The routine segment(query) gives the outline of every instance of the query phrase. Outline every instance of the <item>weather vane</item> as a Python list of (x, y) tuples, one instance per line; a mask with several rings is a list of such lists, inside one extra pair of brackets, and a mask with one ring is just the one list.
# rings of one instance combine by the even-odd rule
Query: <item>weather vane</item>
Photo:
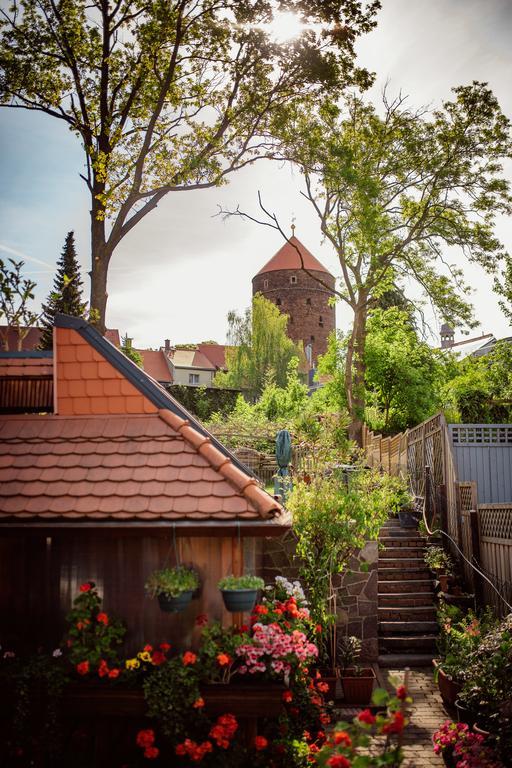
[(294, 213), (292, 216), (291, 231), (292, 229), (292, 237), (294, 236), (296, 227), (295, 223), (296, 219)]

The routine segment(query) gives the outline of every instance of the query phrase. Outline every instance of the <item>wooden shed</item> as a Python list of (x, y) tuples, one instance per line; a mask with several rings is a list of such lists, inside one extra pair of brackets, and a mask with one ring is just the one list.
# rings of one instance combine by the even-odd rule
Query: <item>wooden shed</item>
[[(84, 320), (61, 315), (56, 320), (53, 356), (25, 359), (22, 353), (0, 355), (0, 392), (9, 392), (9, 407), (3, 408), (0, 420), (0, 634), (3, 646), (29, 650), (40, 645), (49, 650), (57, 645), (64, 631), (64, 618), (82, 581), (94, 580), (104, 597), (104, 610), (122, 619), (128, 627), (126, 647), (128, 653), (146, 643), (167, 640), (182, 648), (196, 641), (195, 617), (200, 614), (229, 623), (233, 617), (225, 612), (217, 585), (220, 576), (247, 571), (259, 574), (263, 538), (281, 534), (290, 526), (287, 514), (280, 504), (263, 490), (247, 468), (170, 395)], [(179, 562), (195, 566), (202, 580), (199, 593), (185, 612), (174, 615), (160, 612), (157, 602), (145, 596), (144, 583), (152, 571)], [(37, 387), (37, 373), (46, 378), (44, 386)], [(33, 401), (41, 392), (41, 403)]]

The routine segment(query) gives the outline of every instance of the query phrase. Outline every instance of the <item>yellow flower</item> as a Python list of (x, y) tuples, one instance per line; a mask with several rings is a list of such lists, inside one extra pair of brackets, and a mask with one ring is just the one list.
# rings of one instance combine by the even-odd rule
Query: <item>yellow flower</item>
[(137, 657), (142, 661), (147, 662), (151, 662), (151, 656), (149, 652), (148, 651), (138, 652)]
[(132, 670), (136, 669), (140, 667), (140, 663), (138, 659), (137, 658), (133, 658), (131, 659), (127, 659), (125, 663), (126, 669)]

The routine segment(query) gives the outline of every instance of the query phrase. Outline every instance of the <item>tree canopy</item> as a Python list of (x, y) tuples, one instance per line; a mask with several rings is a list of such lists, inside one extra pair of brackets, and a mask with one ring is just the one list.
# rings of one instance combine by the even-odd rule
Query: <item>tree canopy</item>
[(15, 330), (17, 337), (17, 351), (21, 351), (24, 339), (28, 334), (30, 328), (36, 325), (39, 319), (40, 315), (31, 309), (31, 303), (34, 299), (34, 290), (37, 284), (30, 279), (24, 277), (22, 272), (24, 265), (23, 261), (17, 262), (8, 258), (8, 265), (0, 259), (0, 320), (5, 320), (6, 328), (1, 340), (4, 350), (9, 351), (9, 329)]
[(228, 347), (226, 351), (226, 362), (227, 372), (219, 372), (214, 379), (217, 386), (242, 389), (254, 396), (260, 395), (266, 384), (272, 381), (278, 387), (286, 387), (289, 362), (295, 357), (303, 357), (303, 353), (287, 335), (288, 316), (281, 313), (275, 305), (260, 294), (253, 296), (252, 306), (242, 314), (233, 311), (228, 314)]
[(450, 324), (472, 325), (472, 310), (461, 268), (450, 262), (455, 250), (492, 274), (506, 253), (493, 231), (496, 214), (511, 211), (509, 185), (502, 173), (502, 161), (511, 155), (511, 127), (488, 85), (476, 82), (454, 89), (454, 97), (435, 110), (411, 111), (402, 97), (390, 102), (385, 96), (380, 110), (358, 97), (350, 98), (342, 108), (329, 99), (314, 113), (304, 110), (299, 117), (282, 128), (283, 154), (299, 166), (305, 181), (304, 193), (318, 215), (322, 232), (338, 253), (342, 283), (337, 295), (352, 309), (354, 320), (347, 346), (345, 384), (351, 421), (351, 437), (360, 441), (364, 402), (364, 355), (368, 313), (384, 293), (397, 286), (405, 292), (415, 283)]
[(67, 235), (61, 256), (57, 264), (57, 270), (52, 291), (49, 295), (46, 304), (42, 305), (43, 313), (41, 324), (43, 330), (39, 346), (40, 349), (52, 349), (54, 320), (57, 314), (61, 313), (77, 317), (83, 317), (86, 310), (86, 304), (82, 299), (83, 287), (80, 272), (80, 266), (77, 259), (74, 240), (74, 234), (71, 230)]
[[(43, 112), (66, 125), (78, 137), (84, 149), (85, 171), (82, 175), (91, 199), (91, 309), (99, 312), (99, 326), (105, 328), (108, 264), (117, 245), (170, 192), (207, 188), (222, 184), (230, 173), (260, 158), (274, 156), (274, 134), (289, 118), (298, 104), (330, 92), (337, 95), (346, 84), (368, 85), (372, 79), (366, 71), (355, 66), (354, 41), (373, 27), (379, 0), (191, 0), (92, 0), (14, 0), (0, 10), (0, 106)], [(297, 37), (282, 43), (274, 41), (270, 22), (277, 11), (297, 12), (304, 22), (316, 22)]]

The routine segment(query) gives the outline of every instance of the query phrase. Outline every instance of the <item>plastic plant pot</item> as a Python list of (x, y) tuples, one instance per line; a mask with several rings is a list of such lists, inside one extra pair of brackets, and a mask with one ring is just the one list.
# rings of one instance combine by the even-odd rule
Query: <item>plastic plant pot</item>
[(177, 613), (186, 609), (192, 600), (193, 590), (183, 592), (179, 595), (174, 597), (162, 593), (158, 594), (158, 600), (160, 608), (163, 612)]
[(226, 590), (221, 590), (223, 598), (224, 604), (228, 612), (236, 613), (237, 612), (248, 612), (252, 610), (255, 604), (258, 590), (254, 589)]

